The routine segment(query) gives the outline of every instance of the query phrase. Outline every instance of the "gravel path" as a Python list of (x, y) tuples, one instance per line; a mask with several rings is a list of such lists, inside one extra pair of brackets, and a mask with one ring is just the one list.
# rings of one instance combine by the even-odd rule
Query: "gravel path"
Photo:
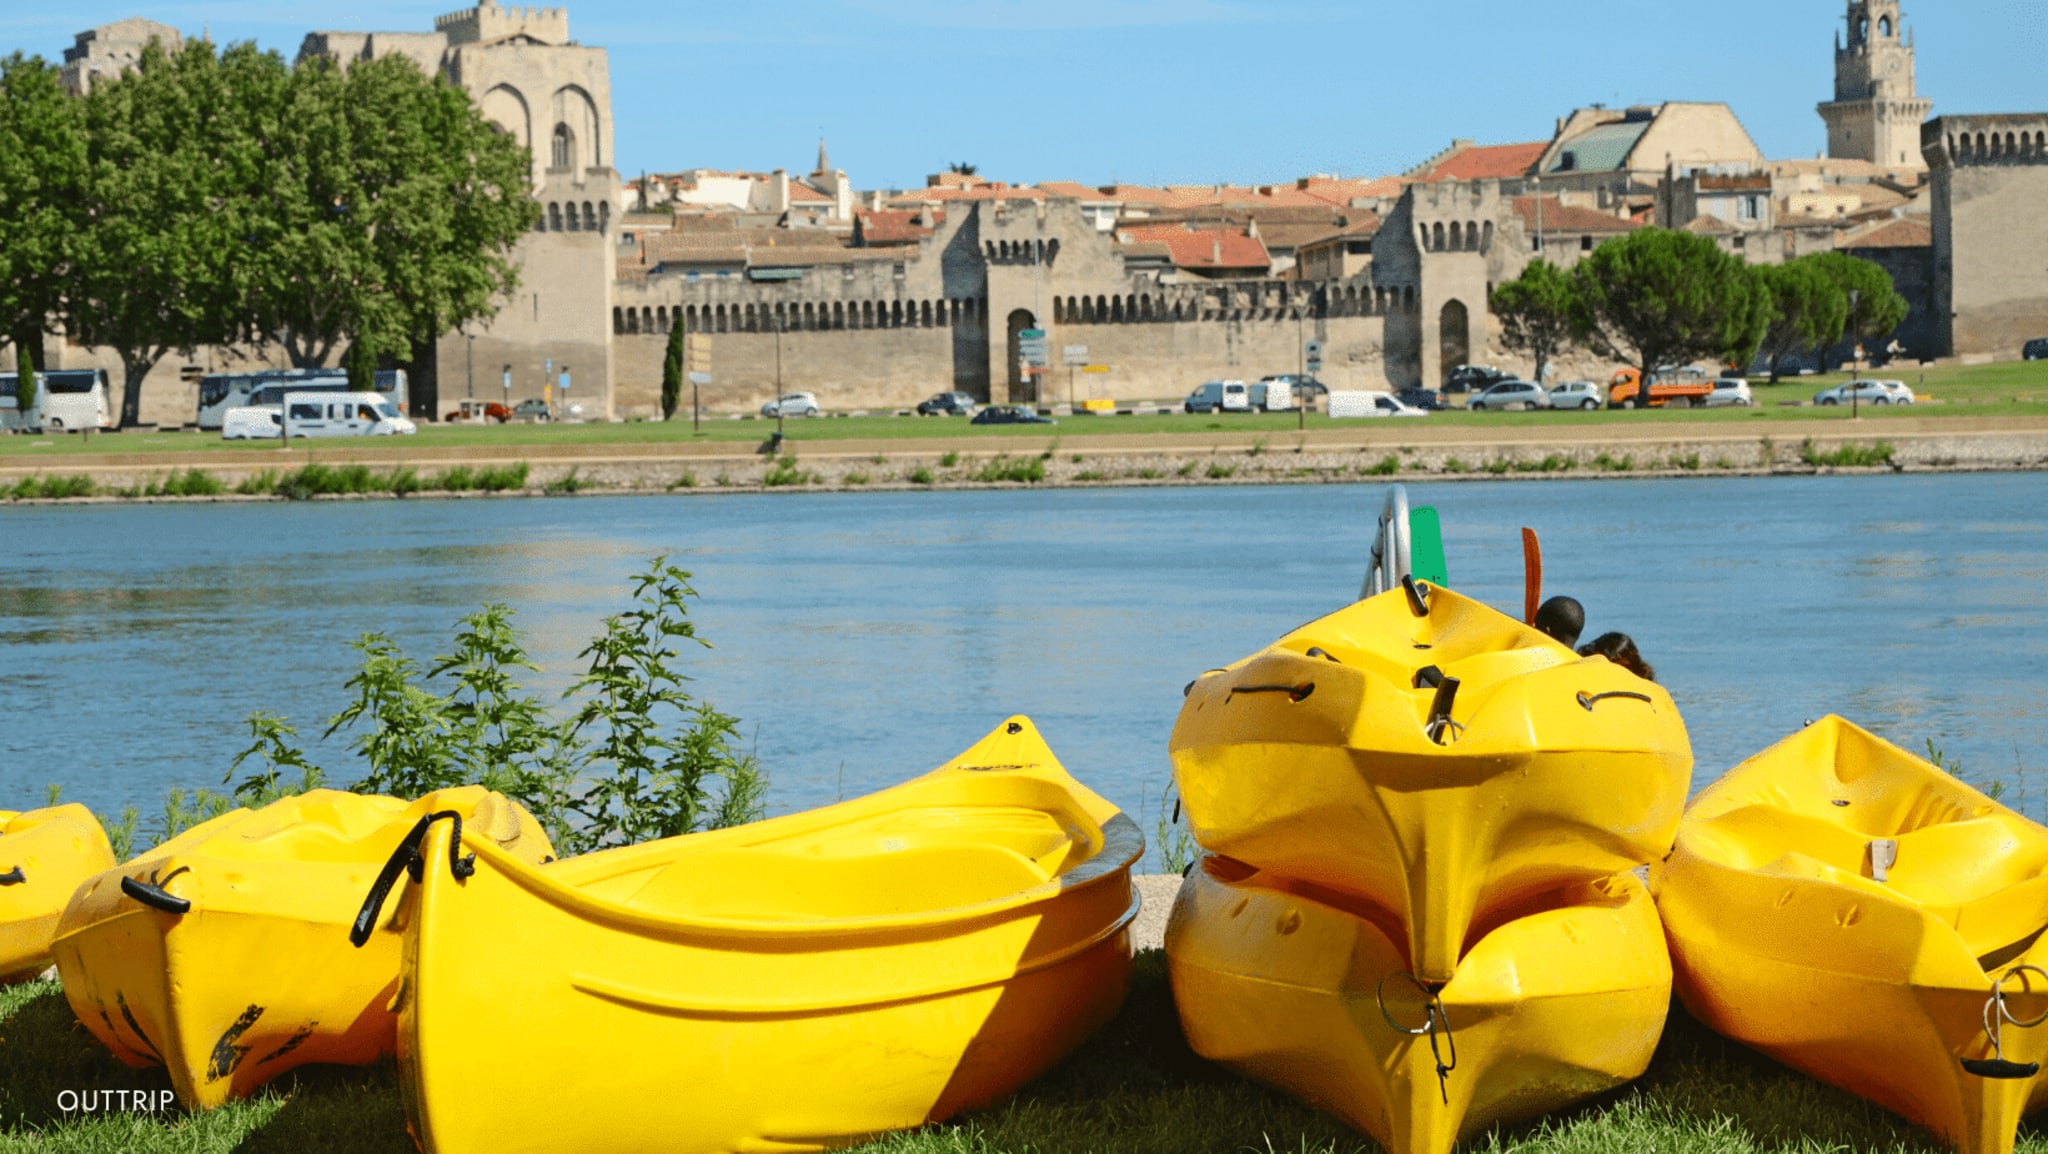
[(1133, 881), (1141, 897), (1141, 909), (1132, 926), (1133, 950), (1162, 948), (1167, 920), (1182, 880), (1179, 875), (1135, 875)]

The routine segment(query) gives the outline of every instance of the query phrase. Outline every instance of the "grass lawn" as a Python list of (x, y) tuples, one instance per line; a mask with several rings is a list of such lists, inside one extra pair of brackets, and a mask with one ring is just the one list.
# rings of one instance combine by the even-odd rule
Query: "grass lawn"
[[(1119, 1018), (1067, 1062), (1002, 1105), (923, 1130), (893, 1135), (857, 1149), (873, 1154), (1074, 1154), (1087, 1151), (1139, 1154), (1369, 1152), (1378, 1148), (1331, 1118), (1192, 1056), (1182, 1040), (1168, 990), (1162, 953), (1141, 954), (1131, 995)], [(74, 1021), (55, 982), (38, 982), (0, 990), (0, 1151), (62, 1151), (95, 1154), (256, 1154), (260, 1152), (398, 1154), (411, 1150), (391, 1064), (364, 1070), (333, 1068), (304, 1069), (256, 1098), (203, 1114), (64, 1116), (55, 1105), (62, 1090), (164, 1089), (169, 1081), (158, 1071), (132, 1071), (116, 1062)], [(1865, 1151), (1933, 1154), (1943, 1146), (1884, 1111), (1804, 1077), (1708, 1032), (1676, 1010), (1649, 1072), (1641, 1081), (1576, 1110), (1483, 1134), (1466, 1146), (1470, 1151), (1589, 1154), (1658, 1152)], [(2030, 1124), (2020, 1131), (2019, 1154), (2048, 1154), (2048, 1135)]]
[[(848, 440), (926, 440), (970, 444), (978, 438), (1041, 437), (1071, 443), (1106, 434), (1247, 432), (1277, 434), (1295, 431), (1299, 418), (1289, 413), (1187, 415), (1178, 413), (1063, 417), (1057, 426), (975, 426), (958, 417), (873, 416), (790, 419), (783, 424), (787, 439), (796, 443)], [(1892, 407), (1860, 407), (1862, 417), (2048, 416), (2048, 361), (1928, 368), (1897, 366), (1871, 375), (1904, 380), (1935, 403)], [(1645, 421), (1720, 424), (1850, 419), (1849, 408), (1819, 408), (1804, 404), (1821, 389), (1851, 378), (1838, 374), (1790, 379), (1775, 386), (1754, 380), (1755, 407), (1638, 411), (1496, 413), (1440, 412), (1427, 417), (1428, 427), (1475, 427), (1619, 425)], [(671, 443), (758, 443), (775, 430), (773, 420), (706, 418), (697, 432), (688, 421), (484, 426), (426, 426), (412, 445), (420, 449), (475, 446), (628, 445)], [(249, 453), (252, 461), (280, 453), (272, 442), (226, 442), (213, 433), (154, 431), (91, 436), (0, 436), (0, 457), (195, 451)], [(1307, 429), (1359, 429), (1368, 423), (1309, 414)]]

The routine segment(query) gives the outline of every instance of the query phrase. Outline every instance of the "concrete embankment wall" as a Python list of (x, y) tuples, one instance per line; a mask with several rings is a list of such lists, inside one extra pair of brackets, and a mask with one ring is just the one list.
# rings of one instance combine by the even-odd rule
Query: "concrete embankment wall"
[[(1839, 469), (1825, 462), (1841, 448), (1865, 449), (1863, 471), (2006, 471), (2048, 469), (2048, 422), (1945, 418), (1776, 423), (1759, 427), (1690, 425), (1473, 428), (1382, 422), (1302, 433), (1109, 434), (1059, 437), (1059, 428), (1028, 436), (897, 441), (791, 440), (777, 459), (748, 443), (569, 444), (504, 446), (434, 446), (430, 442), (320, 443), (310, 449), (217, 451), (0, 457), (0, 488), (35, 475), (89, 476), (103, 492), (131, 489), (183, 469), (202, 469), (230, 486), (265, 470), (295, 469), (311, 462), (388, 469), (406, 465), (422, 473), (460, 466), (527, 463), (529, 490), (540, 490), (573, 474), (579, 490), (710, 492), (770, 488), (975, 486), (993, 483), (1009, 469), (1037, 461), (1046, 485), (1337, 482), (1391, 477), (1453, 479), (1805, 474)], [(779, 471), (783, 484), (769, 484), (770, 471)]]

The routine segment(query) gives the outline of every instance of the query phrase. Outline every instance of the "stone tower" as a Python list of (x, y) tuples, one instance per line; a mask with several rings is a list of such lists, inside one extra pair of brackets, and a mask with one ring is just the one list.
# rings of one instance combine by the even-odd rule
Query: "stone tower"
[(1849, 0), (1847, 8), (1848, 40), (1845, 46), (1838, 37), (1835, 54), (1835, 87), (1833, 100), (1817, 107), (1828, 129), (1828, 156), (1840, 159), (1862, 159), (1890, 168), (1924, 168), (1919, 130), (1931, 111), (1932, 103), (1916, 95), (1914, 45), (1904, 32), (1899, 0)]

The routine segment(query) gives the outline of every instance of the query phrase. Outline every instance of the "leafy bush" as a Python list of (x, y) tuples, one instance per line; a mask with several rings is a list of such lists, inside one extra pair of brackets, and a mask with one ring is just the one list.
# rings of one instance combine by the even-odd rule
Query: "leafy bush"
[(1182, 464), (1176, 471), (1177, 475), (1183, 477), (1188, 477), (1192, 476), (1199, 466), (1199, 462), (1190, 460)]
[(1250, 457), (1257, 457), (1263, 454), (1267, 450), (1269, 439), (1262, 437), (1257, 439), (1247, 452)]
[(1445, 472), (1455, 474), (1462, 474), (1470, 471), (1470, 466), (1460, 458), (1450, 457), (1445, 460), (1443, 466)]
[(1626, 472), (1634, 470), (1635, 462), (1632, 455), (1622, 457), (1617, 459), (1603, 449), (1594, 459), (1592, 465), (1599, 470), (1607, 472)]
[(817, 475), (799, 467), (794, 455), (785, 455), (777, 458), (763, 478), (763, 486), (768, 487), (782, 487), (807, 485), (815, 483), (819, 480)]
[(389, 473), (385, 479), (385, 486), (393, 496), (402, 497), (422, 491), (424, 483), (411, 466), (401, 466)]
[(1045, 477), (1044, 458), (1013, 459), (1005, 455), (998, 455), (970, 475), (972, 480), (984, 483), (1010, 482), (1017, 483), (1035, 483), (1043, 481)]
[(1137, 472), (1136, 476), (1141, 479), (1149, 480), (1160, 479), (1165, 476), (1164, 472), (1157, 468), (1148, 466), (1140, 468)]
[(1083, 470), (1074, 474), (1072, 479), (1078, 482), (1099, 482), (1107, 479), (1105, 474), (1096, 470)]
[(1227, 465), (1220, 462), (1210, 463), (1206, 471), (1207, 478), (1213, 480), (1227, 479), (1235, 475), (1237, 470), (1235, 465)]
[(1891, 465), (1895, 450), (1891, 444), (1881, 441), (1871, 445), (1844, 444), (1831, 450), (1818, 450), (1810, 438), (1802, 442), (1799, 459), (1807, 465), (1817, 467), (1870, 467)]
[(908, 479), (911, 483), (921, 485), (932, 485), (935, 481), (934, 474), (928, 467), (918, 466), (908, 475)]
[(1359, 466), (1358, 470), (1361, 475), (1380, 476), (1389, 476), (1397, 474), (1400, 470), (1401, 465), (1397, 455), (1393, 454), (1388, 454), (1375, 464)]
[(1698, 471), (1701, 463), (1698, 454), (1695, 453), (1673, 458), (1667, 463), (1672, 467), (1684, 471)]
[(276, 470), (265, 469), (245, 477), (235, 486), (235, 493), (242, 495), (270, 495), (276, 492), (280, 477)]
[(98, 490), (96, 483), (87, 475), (55, 476), (37, 475), (20, 479), (8, 492), (13, 499), (20, 500), (38, 499), (49, 500), (80, 498), (93, 496)]
[(956, 451), (947, 451), (941, 458), (939, 463), (941, 468), (952, 468), (959, 462), (959, 453)]
[(476, 472), (476, 488), (486, 492), (504, 492), (525, 489), (530, 468), (524, 461), (511, 464), (486, 467)]
[(572, 466), (568, 473), (543, 485), (543, 492), (547, 495), (563, 495), (577, 493), (590, 484), (580, 478), (578, 467)]
[[(687, 694), (677, 661), (683, 641), (703, 645), (688, 617), (689, 575), (661, 556), (634, 579), (633, 607), (605, 620), (602, 633), (579, 654), (587, 669), (563, 695), (571, 710), (561, 717), (517, 683), (518, 670), (537, 671), (512, 624), (512, 609), (493, 603), (461, 619), (453, 649), (424, 670), (383, 633), (369, 633), (356, 642), (362, 665), (348, 685), (355, 699), (331, 720), (324, 734), (358, 730), (352, 744), (369, 769), (350, 789), (412, 797), (445, 787), (480, 783), (527, 806), (562, 854), (742, 823), (762, 816), (765, 779), (754, 756), (737, 749), (738, 720)], [(290, 742), (295, 732), (281, 718), (259, 713), (249, 719), (252, 744), (237, 757), (228, 777), (256, 762), (233, 787), (233, 797), (254, 805), (317, 786), (325, 776)], [(174, 793), (177, 815), (199, 815), (229, 799), (203, 790), (189, 803)]]
[(864, 486), (871, 483), (872, 478), (864, 472), (854, 471), (844, 474), (843, 483), (849, 486)]
[(671, 491), (681, 488), (695, 488), (698, 483), (698, 479), (693, 471), (685, 470), (666, 487)]

